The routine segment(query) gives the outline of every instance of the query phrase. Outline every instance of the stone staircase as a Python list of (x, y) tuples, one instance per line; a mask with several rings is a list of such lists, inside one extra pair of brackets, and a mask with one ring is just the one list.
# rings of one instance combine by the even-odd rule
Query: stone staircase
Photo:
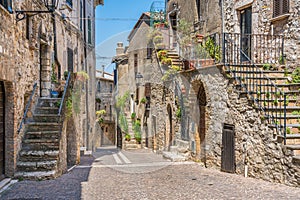
[(177, 66), (181, 69), (183, 69), (184, 66), (183, 63), (178, 54), (175, 50), (169, 50), (167, 54), (167, 57), (170, 58), (171, 58), (172, 62), (171, 60), (171, 65), (173, 66)]
[(128, 150), (141, 149), (142, 147), (142, 145), (137, 143), (137, 142), (134, 137), (133, 127), (132, 120), (129, 116), (128, 118), (129, 115), (125, 115), (128, 117), (126, 117), (128, 124), (128, 128), (129, 134), (131, 137), (130, 141), (126, 141), (125, 139), (123, 147), (124, 150)]
[[(264, 114), (263, 118), (268, 121), (270, 127), (274, 129), (276, 141), (283, 143), (284, 139), (283, 131), (284, 132), (284, 97), (283, 93), (286, 94), (286, 143), (283, 147), (287, 150), (290, 150), (292, 154), (294, 163), (300, 163), (300, 89), (300, 83), (292, 83), (291, 72), (284, 72), (283, 66), (279, 67), (279, 70), (264, 70), (263, 65), (257, 65), (258, 69), (254, 65), (244, 64), (245, 65), (231, 66), (227, 66), (225, 69), (229, 76), (233, 76), (235, 78), (236, 86), (240, 88), (240, 92), (246, 94), (251, 98), (256, 100), (257, 103), (253, 105), (259, 110), (263, 109)], [(282, 129), (279, 132), (278, 129)]]
[(58, 114), (60, 98), (40, 98), (36, 107), (34, 113), (32, 117), (26, 119), (25, 127), (25, 131), (22, 143), (22, 145), (17, 162), (17, 172), (14, 176), (21, 178), (35, 180), (39, 180), (53, 178), (57, 176), (59, 171), (58, 167), (59, 157), (59, 145), (61, 129), (61, 123), (59, 123), (59, 118)]

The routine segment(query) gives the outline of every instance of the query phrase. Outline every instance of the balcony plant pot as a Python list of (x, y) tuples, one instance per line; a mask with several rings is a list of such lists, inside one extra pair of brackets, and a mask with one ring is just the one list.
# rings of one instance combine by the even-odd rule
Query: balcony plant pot
[(200, 34), (196, 34), (196, 38), (198, 43), (202, 43), (204, 36), (205, 35)]
[(51, 97), (54, 98), (58, 98), (59, 93), (56, 91), (51, 91)]

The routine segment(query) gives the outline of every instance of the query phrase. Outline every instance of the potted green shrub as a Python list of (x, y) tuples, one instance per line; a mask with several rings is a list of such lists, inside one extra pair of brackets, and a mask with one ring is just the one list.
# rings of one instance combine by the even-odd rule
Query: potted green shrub
[(144, 96), (140, 101), (140, 103), (145, 104), (147, 100), (146, 99)]

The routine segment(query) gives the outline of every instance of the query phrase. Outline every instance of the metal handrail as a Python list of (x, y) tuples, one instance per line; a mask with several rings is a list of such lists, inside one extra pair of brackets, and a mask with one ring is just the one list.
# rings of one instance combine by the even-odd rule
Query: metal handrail
[(61, 113), (63, 106), (66, 93), (69, 83), (71, 72), (68, 72), (68, 75), (65, 86), (64, 87), (64, 91), (62, 96), (61, 103), (59, 109), (58, 116), (61, 116)]
[(34, 83), (33, 88), (33, 90), (27, 103), (25, 109), (20, 125), (18, 130), (17, 131), (19, 134), (21, 130), (24, 122), (27, 115), (28, 110), (30, 105), (31, 105), (31, 102), (37, 86), (37, 83)]
[[(274, 92), (278, 93), (283, 96), (283, 110), (284, 108), (283, 115), (283, 132), (281, 132), (282, 125), (277, 123), (278, 116), (276, 111), (275, 116), (271, 115), (272, 121), (279, 132), (283, 135), (284, 139), (284, 144), (286, 144), (286, 94), (280, 90), (280, 89), (277, 85), (273, 83), (270, 78), (266, 76), (263, 72), (249, 57), (240, 47), (237, 47), (238, 51), (246, 58), (249, 63), (250, 61), (250, 65), (255, 68), (256, 72), (260, 72), (260, 78), (264, 78), (269, 83), (271, 84), (267, 85), (271, 87), (271, 92), (273, 92), (272, 86), (274, 88)], [(259, 108), (266, 114), (267, 112), (265, 108), (267, 107), (265, 106), (261, 106), (260, 103), (257, 98), (253, 98), (255, 97), (250, 93), (254, 91), (249, 91), (247, 85), (243, 84), (241, 80), (239, 80), (241, 84), (241, 86), (245, 88), (248, 95), (250, 95), (252, 100), (257, 104), (258, 104)], [(225, 49), (225, 44), (228, 40), (225, 39), (226, 32), (225, 34), (224, 32), (224, 38), (223, 49)], [(236, 77), (234, 77), (237, 81), (236, 73), (231, 70), (229, 67), (229, 71)], [(224, 62), (224, 66), (225, 64), (227, 66), (231, 64), (225, 62), (225, 57), (223, 58)], [(236, 47), (238, 45), (234, 44), (232, 44)], [(252, 72), (254, 72), (254, 69), (252, 69)], [(255, 88), (254, 84), (252, 88)], [(268, 112), (268, 116), (269, 118), (269, 114)], [(251, 78), (254, 78), (254, 74), (253, 77)], [(266, 92), (270, 93), (269, 91)], [(270, 113), (273, 114), (273, 113), (274, 112)], [(257, 86), (256, 89), (257, 91)], [(280, 106), (281, 108), (281, 103)], [(281, 112), (280, 115), (281, 117)]]

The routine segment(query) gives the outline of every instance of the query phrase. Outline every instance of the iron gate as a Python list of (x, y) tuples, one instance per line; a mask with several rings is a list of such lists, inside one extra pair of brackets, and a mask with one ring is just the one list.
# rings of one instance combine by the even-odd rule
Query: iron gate
[(221, 151), (222, 149), (221, 156), (221, 171), (229, 172), (231, 173), (235, 173), (235, 134), (234, 125), (226, 124), (224, 124), (223, 129), (222, 140), (222, 144)]

